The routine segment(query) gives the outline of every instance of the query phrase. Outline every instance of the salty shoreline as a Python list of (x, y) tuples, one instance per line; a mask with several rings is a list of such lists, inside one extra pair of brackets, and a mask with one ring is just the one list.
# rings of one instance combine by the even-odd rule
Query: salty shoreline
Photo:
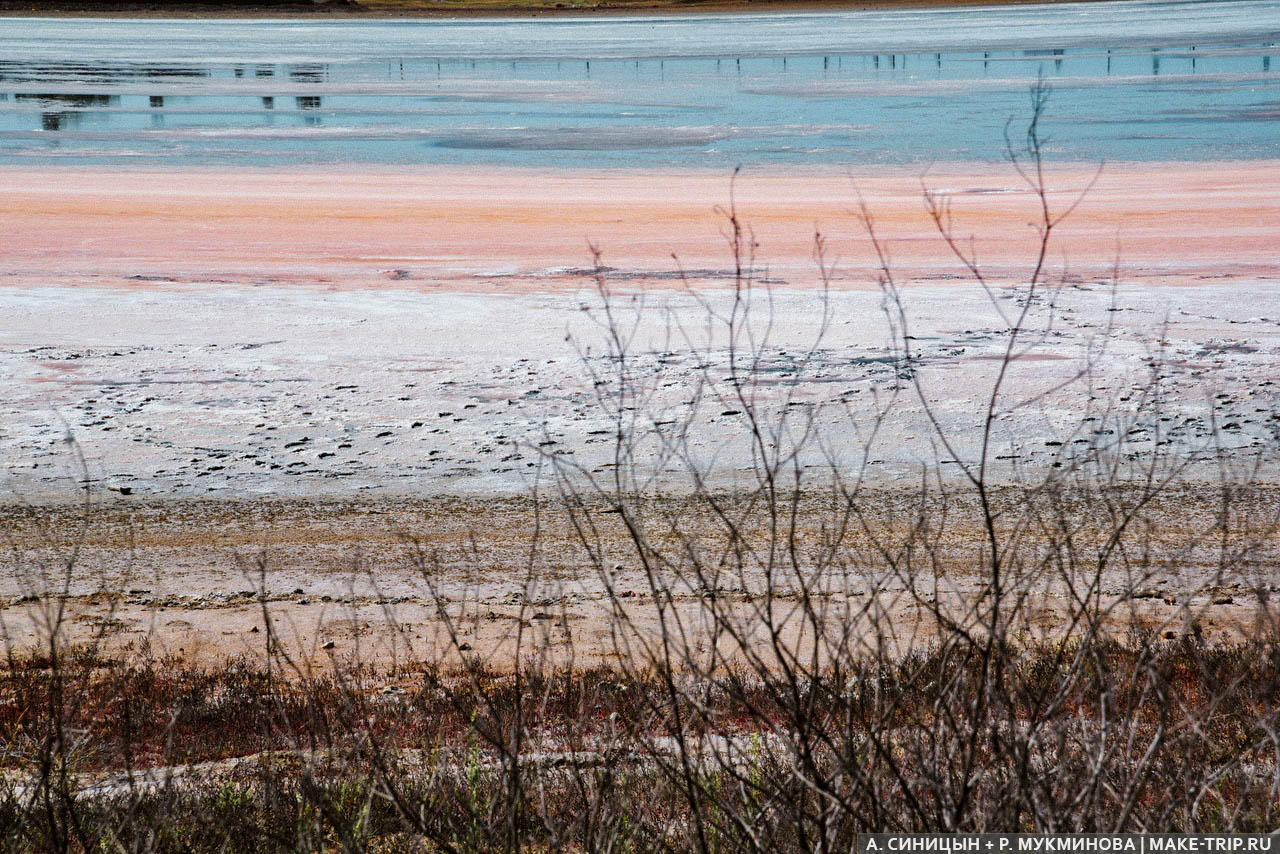
[[(935, 282), (953, 279), (957, 265), (926, 215), (921, 192), (925, 185), (952, 198), (958, 234), (972, 237), (989, 274), (997, 280), (1019, 280), (1034, 246), (1034, 197), (1008, 165), (949, 165), (930, 169), (747, 170), (733, 182), (728, 172), (430, 168), (289, 170), (54, 168), (0, 168), (0, 225), (10, 237), (0, 285), (79, 285), (144, 287), (315, 286), (327, 289), (398, 288), (505, 294), (571, 292), (582, 288), (592, 245), (637, 288), (724, 284), (717, 273), (728, 265), (721, 212), (731, 198), (759, 241), (757, 257), (776, 283), (805, 289), (818, 283), (812, 253), (815, 230), (822, 231), (837, 262), (835, 288), (874, 288), (879, 267), (855, 211), (861, 194), (892, 250), (895, 269), (902, 281)], [(1280, 167), (1275, 160), (1205, 163), (1080, 165), (1054, 168), (1047, 177), (1054, 205), (1067, 206), (1080, 191), (1088, 190), (1074, 215), (1061, 226), (1057, 264), (1083, 280), (1109, 279), (1116, 264), (1125, 281), (1167, 285), (1219, 280), (1265, 280), (1276, 274), (1272, 223), (1280, 220)]]
[[(504, 604), (523, 553), (514, 549), (540, 465), (558, 457), (607, 480), (613, 455), (608, 411), (597, 406), (591, 371), (602, 340), (589, 242), (603, 250), (603, 283), (638, 326), (636, 367), (655, 376), (654, 411), (683, 406), (682, 390), (723, 372), (724, 340), (698, 338), (708, 310), (732, 296), (732, 259), (722, 232), (731, 176), (711, 172), (413, 169), (305, 171), (0, 169), (0, 225), (11, 235), (0, 286), (0, 308), (11, 321), (0, 337), (4, 490), (37, 514), (62, 513), (85, 475), (117, 519), (92, 533), (110, 540), (138, 527), (140, 551), (104, 541), (85, 551), (112, 592), (75, 591), (89, 628), (107, 607), (132, 627), (123, 637), (199, 659), (251, 650), (260, 601), (230, 590), (251, 574), (256, 546), (271, 547), (277, 523), (306, 546), (273, 548), (272, 603), (302, 648), (378, 625), (391, 597), (424, 637), (439, 631), (431, 601), (409, 591), (351, 594), (315, 582), (316, 566), (333, 566), (339, 585), (355, 582), (362, 549), (396, 550), (394, 529), (412, 530), (415, 518), (457, 542), (500, 518), (486, 553), (508, 550), (485, 572), (504, 583), (477, 599), (498, 615), (475, 644), (500, 643), (515, 610)], [(1011, 369), (1010, 382), (1022, 390), (1052, 387), (1093, 359), (1091, 386), (1061, 390), (999, 424), (996, 442), (1027, 471), (1050, 465), (1095, 407), (1121, 406), (1149, 376), (1153, 330), (1159, 328), (1168, 400), (1158, 423), (1124, 440), (1133, 464), (1207, 445), (1242, 463), (1274, 441), (1277, 387), (1261, 381), (1280, 365), (1280, 317), (1272, 310), (1277, 275), (1271, 224), (1280, 218), (1280, 171), (1273, 162), (1108, 165), (1053, 243), (1050, 266), (1062, 289), (1049, 335)], [(940, 462), (924, 412), (908, 394), (884, 421), (871, 454), (861, 445), (874, 400), (897, 386), (872, 250), (855, 210), (861, 192), (904, 286), (918, 361), (935, 413), (962, 455), (973, 453), (981, 395), (999, 361), (1003, 331), (993, 305), (941, 243), (924, 209), (918, 172), (745, 171), (732, 186), (739, 214), (753, 229), (773, 338), (762, 352), (761, 412), (799, 403), (836, 454), (804, 460), (817, 483), (833, 462), (904, 498), (928, 461)], [(951, 194), (959, 235), (969, 234), (996, 287), (1024, 281), (1032, 259), (1034, 199), (1007, 168), (948, 164), (929, 171), (927, 185)], [(753, 475), (737, 418), (715, 406), (689, 434), (696, 455), (717, 461), (715, 488), (742, 489)], [(601, 625), (587, 570), (562, 561), (554, 607), (580, 609), (588, 631)], [(827, 239), (829, 327), (811, 359), (797, 364), (819, 330), (814, 228)], [(1095, 177), (1087, 165), (1054, 169), (1052, 204), (1065, 208)], [(1168, 504), (1170, 532), (1213, 503)], [(28, 606), (15, 588), (6, 617), (19, 637)], [(240, 526), (247, 539), (191, 538), (208, 527)], [(1217, 466), (1187, 470), (1188, 482), (1212, 483)], [(1178, 609), (1153, 600), (1150, 619), (1165, 622)], [(689, 476), (676, 469), (658, 479), (678, 492)], [(84, 456), (83, 470), (63, 442), (69, 433)], [(472, 574), (448, 575), (463, 598)]]
[[(33, 501), (67, 495), (68, 457), (58, 444), (69, 429), (86, 453), (89, 477), (153, 496), (391, 493), (522, 494), (544, 443), (571, 453), (589, 470), (609, 463), (608, 414), (596, 404), (584, 346), (600, 352), (599, 295), (588, 244), (602, 251), (602, 283), (641, 320), (640, 356), (666, 375), (661, 405), (679, 405), (678, 392), (726, 356), (714, 334), (703, 359), (658, 357), (676, 332), (702, 329), (707, 307), (730, 297), (735, 273), (723, 232), (731, 182), (726, 174), (512, 170), (339, 170), (329, 173), (205, 170), (0, 170), (0, 225), (10, 237), (0, 281), (0, 306), (12, 321), (0, 339), (6, 488)], [(1260, 162), (1112, 166), (1104, 170), (1049, 249), (1050, 276), (1065, 283), (1052, 335), (1017, 371), (1031, 387), (1070, 378), (1107, 329), (1109, 352), (1097, 384), (1140, 383), (1152, 355), (1151, 331), (1161, 327), (1176, 408), (1189, 425), (1178, 441), (1203, 441), (1213, 394), (1236, 426), (1227, 443), (1246, 452), (1267, 440), (1276, 387), (1257, 381), (1280, 365), (1280, 316), (1275, 311), (1274, 222), (1280, 221), (1280, 167)], [(922, 202), (918, 175), (866, 172), (744, 173), (733, 186), (737, 209), (756, 241), (757, 284), (768, 287), (773, 324), (768, 368), (796, 378), (793, 393), (818, 412), (828, 436), (855, 450), (863, 402), (894, 383), (874, 252), (855, 213), (861, 192), (912, 312), (919, 353), (945, 392), (939, 411), (967, 447), (978, 395), (1000, 352), (1000, 316), (936, 233)], [(1024, 282), (1034, 258), (1034, 200), (1008, 169), (949, 166), (930, 172), (929, 186), (951, 192), (959, 237), (972, 243), (992, 285)], [(1048, 464), (1056, 434), (1090, 404), (1088, 396), (1064, 392), (1002, 426), (1001, 440), (1026, 445), (1024, 462)], [(883, 431), (876, 472), (889, 481), (909, 475), (930, 453), (920, 409), (906, 400)], [(793, 363), (820, 331), (812, 307), (822, 280), (813, 253), (814, 228), (823, 232), (831, 322), (813, 362), (796, 375)], [(1052, 205), (1063, 210), (1095, 175), (1080, 166), (1051, 172)], [(697, 429), (708, 450), (732, 441), (736, 423), (715, 411)], [(739, 449), (720, 457), (727, 487), (746, 476), (750, 458)]]
[[(186, 291), (148, 287), (130, 294), (116, 288), (0, 288), (0, 309), (13, 321), (0, 349), (5, 491), (32, 503), (74, 499), (78, 479), (125, 489), (144, 499), (185, 496), (526, 495), (539, 471), (554, 457), (608, 480), (616, 463), (608, 405), (599, 401), (592, 371), (606, 370), (598, 301), (592, 294), (512, 295), (248, 288)], [(1061, 292), (1053, 332), (1012, 366), (1008, 381), (1023, 393), (1069, 384), (998, 423), (996, 452), (1030, 468), (1048, 466), (1083, 433), (1116, 433), (1110, 424), (1083, 432), (1080, 419), (1121, 416), (1130, 398), (1123, 390), (1150, 382), (1152, 329), (1161, 330), (1165, 401), (1127, 441), (1126, 456), (1140, 464), (1154, 455), (1216, 448), (1243, 464), (1274, 439), (1277, 386), (1265, 381), (1280, 363), (1280, 319), (1265, 314), (1274, 284), (1237, 282), (1168, 289), (1080, 284)], [(926, 416), (910, 393), (880, 423), (874, 447), (863, 448), (879, 400), (898, 386), (880, 294), (868, 290), (830, 293), (830, 322), (817, 350), (800, 363), (819, 331), (812, 291), (774, 291), (769, 303), (770, 340), (762, 355), (759, 403), (766, 418), (782, 407), (801, 406), (828, 445), (814, 444), (800, 462), (819, 480), (832, 464), (882, 483), (907, 485), (937, 453)], [(614, 309), (621, 324), (638, 323), (632, 364), (655, 389), (647, 404), (661, 418), (691, 417), (694, 458), (713, 466), (716, 486), (738, 488), (752, 481), (752, 459), (740, 418), (711, 398), (697, 411), (687, 411), (688, 389), (724, 375), (727, 353), (722, 333), (703, 338), (707, 307), (727, 310), (729, 294), (704, 291), (699, 295), (651, 294), (642, 305), (624, 297)], [(976, 454), (983, 391), (999, 364), (1004, 332), (980, 287), (971, 283), (914, 287), (906, 292), (917, 356), (934, 411), (961, 456)], [(688, 489), (689, 476), (678, 467), (654, 472), (669, 489)], [(83, 472), (63, 440), (70, 433), (86, 458)], [(1070, 382), (1092, 360), (1091, 384)], [(635, 459), (642, 471), (657, 463), (646, 453)], [(1218, 471), (1210, 453), (1202, 475)]]

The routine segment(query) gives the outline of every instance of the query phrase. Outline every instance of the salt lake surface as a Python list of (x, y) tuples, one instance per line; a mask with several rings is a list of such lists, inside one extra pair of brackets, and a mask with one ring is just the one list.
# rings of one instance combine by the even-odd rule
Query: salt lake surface
[(1001, 156), (1005, 123), (1027, 112), (1028, 86), (1042, 74), (1054, 89), (1049, 115), (1051, 156), (1076, 160), (1193, 160), (1271, 158), (1280, 150), (1280, 2), (1148, 2), (874, 12), (520, 20), (413, 21), (0, 19), (0, 166), (32, 164), (298, 165), (315, 164), (696, 167), (995, 160)]

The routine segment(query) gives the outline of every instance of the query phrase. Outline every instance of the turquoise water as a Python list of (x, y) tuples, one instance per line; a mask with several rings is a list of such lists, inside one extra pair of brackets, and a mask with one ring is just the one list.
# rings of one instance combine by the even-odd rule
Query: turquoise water
[(1047, 121), (1050, 154), (1060, 158), (1124, 160), (1280, 157), (1280, 2), (1131, 2), (864, 13), (458, 21), (209, 21), (0, 19), (0, 165), (72, 163), (295, 165), (328, 163), (721, 168), (739, 164), (919, 163), (1000, 158), (1005, 122), (1027, 112), (1029, 85), (1042, 74), (1053, 89)]

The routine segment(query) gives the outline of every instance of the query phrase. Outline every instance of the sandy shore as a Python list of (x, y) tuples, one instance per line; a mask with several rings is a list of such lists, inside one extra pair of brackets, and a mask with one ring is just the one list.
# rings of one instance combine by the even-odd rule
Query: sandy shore
[[(389, 664), (457, 658), (449, 633), (499, 669), (510, 666), (519, 635), (524, 651), (542, 649), (587, 668), (618, 655), (612, 609), (620, 602), (639, 631), (658, 631), (652, 588), (618, 519), (605, 504), (586, 504), (603, 555), (595, 563), (554, 498), (536, 507), (527, 497), (500, 500), (420, 497), (395, 499), (111, 502), (84, 509), (0, 506), (10, 548), (0, 591), (0, 641), (22, 650), (40, 641), (53, 604), (64, 605), (67, 638), (84, 643), (105, 633), (107, 648), (212, 663), (236, 657), (261, 658), (267, 646), (267, 623), (287, 654), (323, 667), (331, 660)], [(1105, 599), (1124, 603), (1117, 613), (1117, 632), (1132, 624), (1182, 634), (1194, 620), (1210, 641), (1233, 638), (1261, 613), (1258, 596), (1274, 591), (1276, 489), (1241, 490), (1234, 498), (1232, 544), (1272, 532), (1246, 559), (1222, 571), (1215, 528), (1221, 496), (1212, 488), (1174, 486), (1142, 515), (1152, 526), (1138, 539), (1158, 555), (1139, 566), (1109, 568), (1099, 592)], [(958, 608), (985, 583), (970, 557), (982, 542), (972, 497), (956, 496), (948, 504), (941, 562), (918, 568), (916, 578), (894, 577), (874, 556), (874, 547), (907, 535), (918, 498), (909, 490), (868, 490), (858, 498), (870, 514), (869, 530), (847, 533), (846, 549), (867, 562), (820, 582), (831, 608), (865, 609), (872, 590), (905, 647), (928, 637), (915, 596), (927, 591)], [(1064, 581), (1050, 572), (1029, 583), (1029, 636), (1056, 631), (1072, 600)], [(669, 549), (675, 544), (665, 526), (679, 518), (679, 536), (717, 540), (705, 507), (675, 503), (648, 508), (654, 543)], [(727, 575), (725, 592), (748, 625), (766, 584), (761, 569)], [(814, 545), (835, 518), (821, 494), (799, 503), (795, 522), (801, 541)], [(707, 628), (699, 622), (701, 594), (664, 574), (675, 595), (674, 603), (695, 635)], [(31, 594), (58, 584), (73, 548), (77, 552), (68, 596), (38, 602)], [(792, 609), (797, 587), (789, 571), (778, 567), (775, 581), (780, 610)], [(1078, 548), (1088, 549), (1092, 532), (1083, 507), (1065, 511), (1074, 521)], [(621, 596), (612, 603), (600, 565), (610, 567), (609, 582)]]
[[(0, 170), (0, 225), (8, 239), (0, 264), (0, 284), (127, 285), (133, 288), (178, 285), (307, 285), (333, 288), (390, 287), (509, 293), (575, 290), (582, 286), (591, 242), (636, 285), (677, 285), (680, 268), (699, 283), (721, 282), (730, 263), (715, 207), (730, 202), (730, 177), (722, 173), (431, 169), (274, 171), (47, 169)], [(1280, 166), (1272, 160), (1232, 163), (1108, 165), (1061, 233), (1050, 262), (1083, 279), (1108, 278), (1117, 259), (1126, 281), (1163, 284), (1267, 279), (1277, 274), (1274, 223), (1280, 220)], [(889, 246), (895, 268), (905, 281), (944, 281), (954, 278), (957, 266), (925, 214), (918, 171), (855, 170), (812, 173), (746, 172), (736, 182), (737, 207), (759, 241), (758, 256), (778, 285), (804, 288), (818, 281), (812, 255), (815, 229), (828, 236), (838, 287), (872, 287), (876, 260), (853, 211), (860, 191)], [(959, 236), (973, 235), (980, 258), (997, 281), (1025, 277), (1034, 244), (1034, 199), (1007, 166), (934, 168), (922, 181), (953, 198)], [(1064, 205), (1093, 179), (1092, 168), (1055, 169), (1050, 179), (1055, 204)]]

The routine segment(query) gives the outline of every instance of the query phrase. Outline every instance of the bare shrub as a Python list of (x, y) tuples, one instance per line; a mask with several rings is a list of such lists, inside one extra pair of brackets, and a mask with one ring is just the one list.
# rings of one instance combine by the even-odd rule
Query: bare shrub
[[(548, 458), (587, 555), (611, 596), (621, 668), (629, 679), (656, 677), (666, 690), (648, 697), (659, 734), (633, 733), (684, 800), (682, 821), (650, 829), (679, 849), (847, 849), (855, 832), (874, 830), (1120, 831), (1266, 828), (1277, 806), (1276, 722), (1273, 690), (1275, 648), (1266, 588), (1255, 575), (1258, 555), (1274, 556), (1275, 511), (1251, 496), (1261, 456), (1234, 455), (1234, 469), (1213, 436), (1200, 446), (1135, 438), (1159, 427), (1168, 404), (1160, 352), (1150, 353), (1147, 377), (1121, 395), (1102, 395), (1097, 377), (1110, 338), (1105, 328), (1076, 372), (1049, 385), (1029, 383), (1018, 364), (1053, 334), (1066, 277), (1049, 274), (1056, 228), (1079, 201), (1055, 208), (1047, 183), (1040, 126), (1048, 91), (1037, 85), (1024, 137), (1008, 146), (1010, 162), (1038, 204), (1038, 247), (1024, 282), (995, 285), (954, 226), (950, 198), (926, 188), (923, 196), (940, 238), (988, 301), (1003, 333), (973, 422), (957, 423), (936, 409), (934, 384), (945, 380), (915, 348), (908, 293), (900, 287), (871, 210), (863, 203), (858, 215), (877, 258), (898, 383), (859, 412), (862, 460), (870, 459), (897, 407), (908, 401), (922, 411), (936, 459), (919, 467), (917, 488), (895, 494), (860, 470), (839, 467), (810, 407), (795, 408), (795, 393), (820, 367), (817, 355), (830, 320), (825, 243), (820, 236), (814, 249), (824, 288), (810, 349), (792, 361), (793, 375), (780, 394), (762, 369), (772, 354), (769, 286), (760, 283), (752, 236), (732, 206), (726, 212), (728, 246), (737, 272), (727, 309), (706, 305), (709, 331), (693, 345), (703, 365), (687, 405), (676, 414), (647, 405), (663, 377), (637, 365), (635, 321), (602, 273), (597, 279), (607, 372), (595, 377), (599, 403), (616, 427), (615, 463), (605, 476), (558, 456)], [(1002, 420), (1066, 393), (1088, 403), (1049, 444), (1061, 450), (1045, 465), (1023, 464), (996, 444)], [(719, 492), (690, 436), (710, 407), (733, 417), (752, 459), (747, 488)], [(1208, 646), (1200, 636), (1204, 608), (1226, 587), (1255, 589), (1257, 621), (1231, 644)], [(626, 568), (607, 560), (601, 508), (616, 516), (648, 595), (640, 604), (621, 596), (613, 580)], [(1165, 597), (1150, 587), (1186, 560), (1210, 569), (1176, 592), (1184, 606), (1176, 622), (1149, 618), (1140, 603)], [(1176, 512), (1181, 493), (1216, 491), (1221, 512), (1198, 526)], [(652, 471), (675, 464), (687, 482), (678, 498), (655, 492)], [(810, 473), (815, 450), (831, 463)], [(1200, 689), (1181, 682), (1195, 672)]]
[[(127, 661), (104, 643), (72, 648), (61, 628), (80, 558), (73, 535), (31, 595), (45, 627), (39, 649), (10, 648), (0, 687), (0, 733), (5, 751), (0, 836), (7, 846), (59, 850), (495, 850), (836, 851), (865, 831), (1228, 831), (1270, 829), (1280, 806), (1279, 653), (1269, 598), (1275, 562), (1274, 442), (1250, 452), (1227, 447), (1218, 428), (1194, 442), (1171, 426), (1181, 411), (1160, 344), (1152, 345), (1141, 374), (1111, 388), (1113, 328), (1101, 327), (1074, 368), (1045, 379), (1026, 365), (1057, 333), (1072, 280), (1051, 267), (1058, 226), (1077, 204), (1051, 194), (1040, 133), (1047, 91), (1037, 86), (1026, 131), (1009, 139), (1010, 162), (1037, 205), (1037, 248), (1020, 282), (992, 281), (955, 225), (949, 195), (925, 187), (925, 208), (970, 284), (985, 296), (999, 333), (981, 376), (980, 406), (958, 414), (939, 405), (947, 366), (918, 342), (912, 304), (868, 204), (854, 214), (877, 260), (887, 341), (878, 382), (834, 402), (815, 402), (804, 390), (825, 377), (828, 333), (837, 321), (827, 237), (816, 236), (812, 332), (805, 347), (777, 345), (775, 294), (733, 198), (723, 212), (733, 287), (683, 294), (695, 314), (672, 312), (656, 343), (644, 294), (616, 293), (596, 251), (597, 339), (579, 338), (578, 352), (611, 435), (609, 459), (587, 461), (544, 444), (512, 628), (493, 649), (472, 649), (473, 628), (489, 618), (478, 592), (461, 596), (443, 583), (451, 569), (427, 531), (404, 531), (404, 555), (434, 612), (438, 644), (428, 658), (406, 638), (387, 664), (284, 644), (266, 585), (269, 553), (244, 558), (260, 604), (262, 654), (215, 669), (144, 655)], [(588, 594), (605, 609), (608, 656), (597, 662), (570, 629), (565, 597)], [(547, 577), (550, 521), (567, 527), (589, 575), (585, 594)], [(925, 455), (906, 486), (876, 473), (881, 449), (904, 440), (904, 412)], [(1054, 414), (1038, 458), (1028, 453), (1024, 415)], [(1220, 603), (1251, 604), (1251, 620), (1215, 627)], [(692, 365), (691, 383), (669, 368)], [(1090, 298), (1117, 301), (1116, 288)], [(484, 563), (476, 545), (463, 559)]]

